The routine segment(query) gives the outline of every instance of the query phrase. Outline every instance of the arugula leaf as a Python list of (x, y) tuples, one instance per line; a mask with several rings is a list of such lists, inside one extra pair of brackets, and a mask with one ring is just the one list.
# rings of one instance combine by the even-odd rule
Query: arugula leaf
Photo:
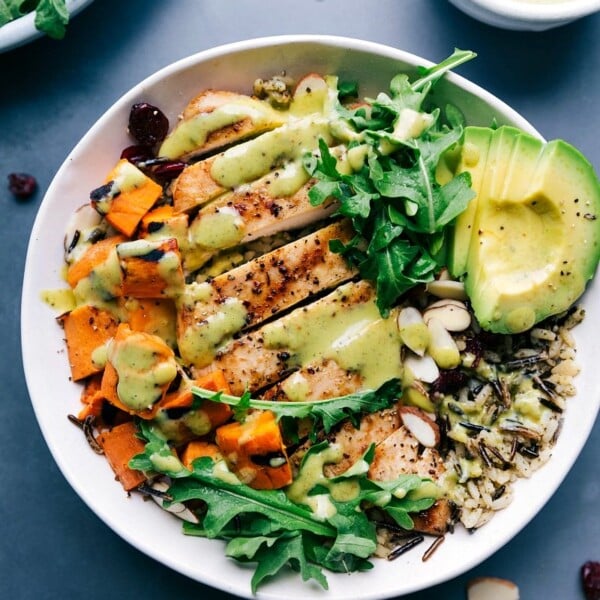
[(146, 472), (152, 472), (157, 471), (174, 478), (189, 476), (189, 472), (180, 461), (166, 439), (159, 430), (150, 422), (143, 420), (139, 420), (138, 425), (141, 438), (147, 441), (144, 452), (133, 457), (129, 462), (130, 468)]
[[(320, 567), (310, 562), (306, 555), (304, 535), (299, 532), (293, 534), (284, 534), (277, 538), (263, 541), (250, 558), (258, 564), (251, 581), (252, 592), (256, 593), (258, 586), (266, 579), (275, 575), (284, 567), (288, 565), (301, 574), (303, 581), (316, 580), (324, 589), (328, 590), (328, 583)], [(228, 555), (244, 562), (248, 560), (243, 554), (237, 555), (232, 552), (239, 549), (239, 544), (234, 547), (228, 546)]]
[(363, 108), (353, 110), (338, 106), (339, 117), (353, 126), (358, 137), (351, 143), (366, 146), (366, 164), (349, 174), (339, 172), (337, 162), (323, 141), (319, 145), (320, 156), (311, 155), (304, 165), (316, 182), (309, 192), (310, 203), (317, 205), (332, 197), (338, 199), (339, 207), (335, 215), (349, 217), (357, 236), (350, 244), (330, 243), (331, 250), (343, 254), (359, 271), (362, 277), (375, 282), (378, 309), (384, 317), (402, 295), (417, 284), (430, 282), (444, 263), (446, 229), (474, 197), (468, 174), (461, 174), (442, 186), (436, 180), (436, 169), (442, 155), (462, 140), (464, 118), (456, 108), (450, 107), (444, 123), (439, 109), (423, 114), (423, 106), (433, 85), (449, 70), (476, 56), (470, 51), (455, 50), (451, 56), (437, 65), (419, 71), (422, 77), (411, 83), (406, 74), (399, 74), (391, 80), (389, 94), (381, 93), (370, 103), (370, 114)]
[(66, 4), (66, 0), (0, 0), (0, 27), (31, 12), (35, 12), (34, 24), (37, 29), (45, 33), (50, 37), (56, 39), (62, 39), (65, 34), (67, 25), (69, 21), (69, 14)]
[(227, 404), (236, 408), (242, 403), (247, 408), (269, 410), (275, 414), (278, 419), (285, 417), (301, 418), (310, 417), (316, 425), (320, 423), (327, 434), (335, 425), (345, 419), (350, 418), (355, 424), (360, 414), (369, 413), (386, 408), (396, 401), (400, 393), (400, 384), (398, 380), (390, 380), (375, 390), (368, 390), (360, 391), (347, 395), (325, 400), (296, 402), (297, 401), (274, 401), (253, 399), (246, 395), (239, 397), (204, 389), (196, 386), (192, 387), (192, 393), (197, 397)]
[(41, 0), (36, 8), (35, 23), (36, 28), (44, 32), (50, 37), (57, 40), (64, 38), (66, 31), (66, 27), (69, 21), (69, 14), (65, 0)]
[(430, 67), (420, 67), (419, 71), (422, 77), (412, 84), (413, 89), (422, 89), (440, 79), (443, 75), (464, 63), (476, 58), (477, 53), (467, 50), (461, 50), (456, 47), (451, 55), (439, 63)]
[(290, 501), (282, 490), (256, 490), (239, 482), (232, 483), (215, 474), (213, 469), (214, 463), (210, 458), (204, 457), (194, 461), (194, 470), (186, 479), (177, 479), (169, 489), (169, 494), (175, 502), (183, 502), (194, 499), (204, 500), (208, 507), (202, 523), (206, 536), (211, 538), (220, 537), (225, 527), (240, 514), (251, 513), (265, 516), (280, 529), (293, 531), (302, 530), (310, 531), (316, 534), (329, 537), (335, 535), (335, 529), (317, 520), (309, 509)]

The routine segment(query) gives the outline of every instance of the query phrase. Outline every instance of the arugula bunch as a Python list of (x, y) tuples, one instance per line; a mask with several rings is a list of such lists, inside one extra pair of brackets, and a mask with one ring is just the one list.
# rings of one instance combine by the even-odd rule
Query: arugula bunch
[[(368, 559), (376, 549), (376, 528), (363, 509), (368, 506), (376, 506), (402, 527), (410, 529), (413, 523), (409, 513), (428, 509), (435, 501), (434, 496), (423, 497), (419, 490), (427, 480), (415, 475), (404, 475), (391, 482), (374, 482), (367, 478), (367, 473), (374, 456), (374, 444), (356, 464), (340, 476), (324, 479), (331, 485), (344, 481), (353, 481), (357, 491), (352, 498), (342, 502), (334, 500), (327, 485), (316, 485), (308, 494), (324, 496), (334, 509), (328, 516), (317, 515), (306, 505), (291, 501), (283, 490), (256, 490), (236, 481), (230, 472), (223, 478), (212, 458), (196, 458), (191, 471), (181, 465), (179, 469), (169, 468), (165, 473), (174, 479), (168, 491), (170, 502), (202, 501), (205, 508), (200, 525), (187, 522), (183, 526), (185, 534), (227, 541), (226, 555), (239, 561), (256, 563), (256, 568), (251, 583), (253, 594), (261, 583), (287, 566), (299, 572), (305, 582), (311, 578), (327, 589), (328, 585), (323, 569), (338, 572), (364, 571), (373, 567)], [(129, 465), (135, 469), (158, 471), (156, 457), (157, 453), (162, 457), (173, 454), (167, 442), (149, 424), (144, 422), (140, 426), (142, 435), (148, 442), (144, 453), (133, 458)], [(309, 457), (327, 450), (328, 443), (324, 442), (311, 447), (304, 456), (298, 477), (302, 477)]]
[(349, 109), (339, 104), (337, 108), (340, 119), (350, 125), (355, 134), (349, 145), (349, 153), (359, 147), (366, 157), (361, 167), (349, 174), (340, 172), (336, 160), (322, 140), (319, 146), (321, 156), (306, 156), (305, 167), (317, 181), (310, 191), (311, 204), (317, 205), (334, 196), (339, 202), (339, 208), (336, 214), (350, 218), (357, 235), (347, 244), (334, 240), (330, 246), (333, 251), (343, 254), (358, 268), (362, 277), (375, 282), (378, 309), (384, 316), (403, 293), (417, 284), (431, 281), (444, 262), (446, 228), (467, 206), (474, 195), (468, 173), (460, 174), (442, 186), (436, 181), (436, 169), (442, 155), (460, 140), (463, 130), (463, 119), (456, 107), (448, 107), (443, 120), (440, 108), (425, 113), (425, 102), (432, 87), (446, 72), (475, 56), (473, 52), (456, 50), (448, 59), (428, 69), (421, 69), (421, 77), (411, 84), (406, 74), (398, 74), (390, 83), (390, 94), (381, 93), (366, 106)]
[(37, 29), (45, 33), (50, 37), (56, 39), (63, 39), (69, 19), (69, 14), (66, 5), (66, 0), (0, 0), (0, 27), (31, 12), (35, 11), (35, 17), (34, 24)]

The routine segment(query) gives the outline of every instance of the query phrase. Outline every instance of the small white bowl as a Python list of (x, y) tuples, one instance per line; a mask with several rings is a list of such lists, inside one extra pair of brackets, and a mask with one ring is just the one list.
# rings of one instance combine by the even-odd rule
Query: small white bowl
[[(7, 51), (22, 45), (40, 37), (44, 34), (35, 27), (35, 12), (31, 12), (6, 24), (0, 28), (0, 53)], [(94, 0), (67, 0), (67, 7), (70, 19), (76, 14), (92, 2)]]
[(600, 0), (448, 0), (455, 6), (470, 16), (487, 24), (506, 29), (525, 31), (541, 31), (560, 26), (591, 14), (600, 10)]

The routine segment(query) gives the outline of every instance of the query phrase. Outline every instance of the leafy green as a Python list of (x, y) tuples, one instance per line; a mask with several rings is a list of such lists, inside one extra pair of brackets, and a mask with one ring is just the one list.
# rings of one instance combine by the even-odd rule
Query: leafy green
[[(407, 475), (390, 482), (374, 482), (367, 478), (369, 466), (374, 456), (374, 446), (370, 447), (356, 464), (337, 477), (327, 478), (322, 471), (316, 480), (313, 468), (308, 466), (308, 458), (330, 450), (329, 444), (324, 442), (310, 448), (303, 459), (298, 478), (308, 477), (306, 485), (307, 498), (314, 494), (326, 496), (334, 511), (324, 515), (316, 514), (307, 504), (291, 500), (283, 490), (256, 490), (238, 481), (221, 460), (218, 464), (206, 456), (195, 460), (191, 471), (183, 467), (178, 471), (169, 470), (165, 473), (174, 478), (168, 492), (171, 502), (201, 501), (205, 507), (200, 524), (184, 523), (184, 534), (227, 540), (226, 555), (239, 561), (257, 563), (252, 582), (252, 590), (287, 566), (299, 572), (304, 580), (314, 579), (327, 590), (327, 582), (322, 569), (338, 572), (365, 570), (372, 566), (368, 559), (374, 552), (377, 544), (375, 525), (369, 519), (364, 509), (374, 503), (404, 527), (413, 528), (408, 512), (428, 508), (436, 499), (432, 497), (411, 501), (410, 493), (430, 481), (414, 475)], [(170, 452), (168, 442), (155, 435), (150, 426), (143, 426), (140, 433), (148, 439), (144, 453), (129, 461), (132, 468), (145, 464), (143, 458)], [(353, 482), (355, 493), (343, 501), (335, 501), (332, 489), (344, 482)]]
[(54, 39), (60, 39), (64, 38), (66, 31), (66, 26), (69, 21), (69, 15), (65, 0), (41, 0), (36, 8), (35, 25), (37, 29), (44, 32), (50, 37)]
[(450, 106), (444, 122), (440, 109), (425, 113), (424, 106), (433, 85), (448, 71), (475, 56), (473, 52), (457, 50), (438, 65), (420, 70), (421, 77), (412, 83), (406, 74), (399, 74), (391, 80), (389, 94), (381, 93), (370, 103), (369, 111), (362, 107), (352, 110), (339, 105), (338, 116), (353, 128), (355, 136), (349, 147), (362, 146), (366, 159), (362, 165), (349, 174), (338, 170), (337, 161), (323, 141), (319, 144), (320, 156), (312, 155), (305, 160), (305, 168), (318, 181), (310, 190), (310, 202), (317, 206), (333, 196), (340, 204), (336, 214), (350, 218), (357, 237), (347, 244), (336, 241), (330, 245), (331, 250), (342, 254), (359, 269), (361, 276), (375, 282), (378, 308), (384, 317), (403, 293), (418, 284), (431, 281), (445, 262), (445, 243), (446, 229), (467, 206), (474, 195), (468, 173), (461, 174), (442, 186), (436, 179), (436, 169), (442, 155), (461, 140), (465, 120), (456, 108)]
[(69, 19), (69, 14), (66, 5), (66, 0), (0, 0), (0, 27), (13, 20), (21, 17), (31, 12), (35, 11), (35, 16), (34, 23), (37, 29), (45, 33), (50, 37), (56, 39), (63, 39)]
[(196, 386), (192, 387), (192, 393), (197, 397), (230, 405), (240, 414), (240, 407), (243, 415), (250, 408), (272, 411), (279, 420), (283, 417), (297, 418), (311, 418), (316, 426), (321, 424), (327, 434), (335, 425), (345, 419), (349, 419), (356, 424), (361, 414), (374, 412), (388, 407), (396, 401), (400, 393), (400, 384), (398, 380), (390, 380), (375, 390), (364, 390), (347, 395), (325, 400), (312, 401), (275, 401), (252, 399), (248, 393), (239, 397), (204, 389)]

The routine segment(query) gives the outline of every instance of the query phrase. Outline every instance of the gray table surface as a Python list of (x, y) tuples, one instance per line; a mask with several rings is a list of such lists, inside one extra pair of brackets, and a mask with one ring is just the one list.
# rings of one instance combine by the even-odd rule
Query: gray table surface
[[(21, 368), (19, 318), (21, 285), (29, 232), (45, 190), (70, 149), (105, 110), (128, 89), (149, 74), (179, 58), (222, 43), (275, 34), (322, 33), (350, 36), (392, 45), (437, 61), (456, 47), (477, 50), (479, 59), (462, 67), (459, 72), (511, 104), (548, 138), (563, 137), (579, 147), (598, 169), (600, 165), (600, 14), (549, 32), (529, 34), (494, 29), (470, 19), (442, 0), (374, 0), (365, 3), (348, 0), (126, 0), (97, 0), (71, 22), (66, 39), (58, 43), (44, 38), (0, 56), (0, 230), (5, 250), (0, 253), (0, 344), (2, 393), (0, 435), (0, 599), (99, 598), (228, 598), (153, 561), (123, 541), (93, 514), (68, 485), (50, 456), (33, 414)], [(506, 546), (482, 564), (454, 580), (408, 597), (412, 600), (463, 599), (466, 582), (477, 575), (508, 577), (519, 585), (523, 599), (583, 599), (579, 577), (580, 565), (588, 559), (600, 560), (600, 486), (599, 477), (600, 426), (599, 422), (571, 473), (538, 516)], [(41, 189), (30, 201), (18, 202), (6, 191), (6, 174), (24, 170), (36, 175)]]

